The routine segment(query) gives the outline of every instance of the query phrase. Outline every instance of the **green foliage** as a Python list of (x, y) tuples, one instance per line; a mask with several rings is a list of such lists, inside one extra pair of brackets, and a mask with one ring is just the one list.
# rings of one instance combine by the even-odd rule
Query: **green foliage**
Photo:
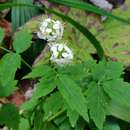
[(4, 29), (0, 28), (0, 46), (1, 44), (1, 43), (4, 37)]
[(14, 53), (9, 53), (5, 55), (4, 55), (0, 61), (0, 91), (1, 89), (0, 93), (0, 97), (7, 96), (8, 96), (17, 88), (15, 88), (17, 83), (17, 82), (18, 81), (14, 80), (15, 76), (15, 73), (18, 68), (20, 68), (21, 59), (19, 55)]
[(42, 65), (38, 66), (34, 68), (33, 68), (32, 72), (25, 76), (24, 79), (32, 78), (36, 78), (44, 76), (46, 76), (53, 71), (52, 68), (46, 65)]
[(67, 115), (69, 118), (70, 123), (72, 127), (75, 127), (78, 119), (79, 118), (79, 114), (74, 110), (72, 110), (72, 109), (68, 107), (67, 110)]
[[(110, 121), (109, 123), (107, 120), (107, 116), (111, 116), (125, 121), (130, 122), (129, 114), (130, 106), (130, 84), (124, 81), (122, 77), (124, 67), (122, 63), (115, 62), (109, 61), (100, 61), (97, 63), (94, 61), (86, 61), (86, 55), (81, 57), (77, 55), (84, 54), (80, 48), (80, 43), (86, 42), (82, 36), (75, 37), (74, 38), (74, 34), (72, 40), (70, 37), (70, 42), (71, 44), (78, 42), (76, 50), (77, 59), (73, 64), (69, 65), (62, 66), (58, 66), (54, 64), (49, 63), (46, 65), (41, 64), (33, 65), (36, 67), (32, 68), (24, 61), (24, 63), (32, 70), (30, 73), (23, 77), (23, 79), (35, 80), (32, 98), (21, 106), (19, 111), (15, 106), (10, 104), (4, 105), (0, 108), (0, 124), (5, 125), (10, 128), (13, 128), (13, 130), (23, 130), (21, 129), (28, 130), (72, 130), (72, 129), (79, 130), (85, 130), (87, 125), (92, 130), (98, 129), (99, 130), (119, 130), (121, 129), (118, 123)], [(32, 38), (31, 32), (27, 30), (22, 30), (15, 33), (13, 44), (13, 48), (17, 53), (10, 52), (9, 50), (5, 49), (8, 53), (3, 56), (0, 61), (0, 97), (6, 97), (11, 95), (14, 90), (16, 90), (17, 81), (15, 79), (15, 74), (20, 65), (23, 60), (20, 55), (22, 53), (28, 49), (31, 46)], [(73, 18), (58, 12), (51, 9), (38, 7), (31, 4), (25, 4), (10, 3), (0, 5), (0, 11), (8, 7), (17, 7), (13, 9), (14, 13), (12, 19), (17, 13), (18, 21), (14, 20), (13, 25), (16, 30), (17, 25), (18, 26), (23, 24), (28, 18), (26, 18), (22, 15), (28, 10), (35, 7), (49, 12), (64, 19), (70, 23), (88, 39), (96, 49), (98, 54), (100, 58), (104, 58), (104, 52), (102, 47), (100, 43), (93, 34), (80, 23), (76, 22)], [(129, 23), (129, 21), (119, 18), (107, 13), (102, 10), (79, 1), (70, 0), (49, 0), (56, 2), (77, 8), (94, 12), (112, 17), (121, 21)], [(3, 39), (3, 32), (4, 31), (0, 30), (0, 43)], [(37, 21), (32, 27), (37, 27), (39, 21)], [(68, 32), (64, 38), (69, 39)], [(24, 7), (24, 9), (18, 8), (19, 6)], [(27, 24), (22, 28), (26, 29)], [(76, 36), (79, 34), (76, 30)], [(81, 22), (85, 22), (84, 18)], [(74, 15), (72, 13), (68, 15)], [(20, 19), (20, 14), (22, 14)], [(29, 7), (30, 9), (26, 8)]]
[(18, 127), (20, 118), (18, 109), (13, 105), (11, 104), (5, 104), (7, 105), (3, 105), (0, 109), (0, 123), (1, 125), (5, 125), (9, 127), (9, 128), (13, 128), (13, 130), (18, 130)]
[(56, 88), (56, 83), (54, 75), (54, 73), (50, 73), (47, 77), (42, 77), (44, 78), (40, 79), (40, 82), (36, 84), (35, 88), (36, 86), (36, 89), (33, 94), (35, 95), (33, 97), (37, 99), (38, 98), (43, 97), (41, 96), (46, 96), (47, 95), (51, 92)]
[(104, 125), (104, 126), (103, 130), (121, 130), (121, 129), (118, 123), (114, 121), (106, 121)]
[(90, 120), (88, 118), (87, 107), (85, 98), (82, 93), (80, 87), (72, 80), (66, 75), (59, 75), (59, 80), (57, 86), (58, 84), (58, 88), (63, 97), (72, 110), (73, 110), (77, 111), (86, 121)]
[[(26, 23), (28, 20), (32, 18), (32, 16), (34, 16), (38, 14), (39, 12), (37, 9), (24, 7), (23, 8), (17, 7), (13, 7), (15, 8), (12, 8), (11, 12), (11, 16), (12, 26), (14, 31), (19, 27)], [(24, 0), (13, 0), (13, 3), (20, 3), (29, 4), (33, 4), (33, 0), (28, 1)]]
[(29, 126), (30, 128), (28, 120), (24, 118), (21, 118), (20, 121), (19, 125), (19, 129), (17, 130), (29, 130)]
[(59, 130), (72, 130), (70, 126), (70, 125), (66, 119), (61, 125), (60, 124)]
[(107, 97), (105, 93), (104, 92), (103, 88), (96, 84), (98, 83), (95, 82), (93, 82), (88, 85), (87, 95), (88, 107), (90, 111), (90, 115), (91, 119), (95, 122), (96, 126), (101, 130), (102, 130), (104, 121), (105, 121), (106, 109), (105, 111), (107, 104)]
[(21, 31), (16, 33), (15, 36), (13, 43), (13, 46), (15, 50), (17, 53), (21, 53), (28, 49), (31, 45), (32, 41), (30, 40), (32, 40), (32, 36), (29, 30), (23, 30)]
[(63, 108), (63, 101), (62, 97), (59, 92), (58, 92), (51, 94), (50, 97), (48, 97), (45, 101), (43, 108), (45, 113), (44, 118), (44, 120), (46, 120), (50, 117), (54, 115), (56, 113), (61, 109)]
[[(90, 69), (92, 73), (92, 78), (93, 78), (92, 82), (90, 82), (88, 86), (88, 90), (86, 93), (88, 100), (88, 104), (90, 111), (90, 115), (99, 129), (102, 129), (103, 125), (104, 120), (105, 122), (106, 109), (109, 105), (108, 106), (109, 101), (117, 101), (117, 102), (126, 106), (129, 106), (129, 94), (126, 93), (130, 93), (130, 87), (129, 83), (124, 82), (121, 77), (122, 72), (123, 68), (122, 64), (117, 62), (100, 62), (100, 63), (94, 66)], [(95, 97), (93, 96), (94, 94), (95, 96)], [(99, 114), (97, 112), (98, 110)]]
[[(129, 107), (129, 99), (130, 87), (129, 83), (123, 81), (122, 77), (121, 77), (123, 73), (124, 67), (122, 63), (109, 61), (110, 62), (102, 61), (97, 64), (97, 63), (93, 61), (89, 61), (87, 62), (74, 65), (70, 65), (62, 67), (55, 68), (49, 68), (47, 72), (47, 69), (40, 69), (43, 67), (37, 67), (31, 72), (27, 78), (33, 78), (40, 77), (40, 86), (37, 86), (34, 92), (32, 99), (36, 97), (39, 98), (43, 97), (47, 97), (44, 104), (43, 111), (45, 111), (44, 120), (52, 120), (56, 118), (61, 119), (61, 124), (60, 128), (64, 127), (71, 126), (76, 128), (80, 116), (88, 122), (89, 119), (93, 120), (98, 129), (100, 130), (104, 129), (104, 124), (106, 120), (106, 115), (111, 115), (117, 117), (126, 121), (129, 121), (127, 114)], [(64, 125), (64, 120), (66, 123), (64, 116), (64, 111), (67, 111), (66, 119), (68, 117), (70, 124), (68, 125)], [(116, 109), (117, 105), (124, 106), (124, 108)], [(110, 105), (113, 101), (118, 103), (114, 106)], [(44, 90), (44, 86), (48, 86), (48, 90)], [(42, 76), (38, 71), (44, 71)], [(49, 93), (53, 93), (49, 97), (47, 96)], [(62, 103), (66, 103), (65, 107)], [(51, 89), (49, 88), (51, 83)], [(120, 114), (122, 110), (123, 114)], [(89, 110), (89, 115), (87, 114)], [(58, 117), (63, 114), (63, 116)], [(37, 96), (34, 95), (37, 93)], [(46, 81), (50, 81), (49, 83)], [(85, 79), (85, 84), (84, 82)]]
[(112, 101), (109, 103), (109, 107), (107, 109), (107, 115), (113, 115), (115, 117), (125, 121), (130, 122), (130, 118), (129, 114), (130, 108), (129, 106), (125, 106), (122, 104), (118, 103), (114, 101)]

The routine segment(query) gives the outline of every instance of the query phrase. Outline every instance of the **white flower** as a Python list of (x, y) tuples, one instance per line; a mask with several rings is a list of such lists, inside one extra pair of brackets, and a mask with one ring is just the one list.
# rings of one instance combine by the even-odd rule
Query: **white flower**
[(53, 43), (49, 46), (50, 48), (50, 50), (52, 54), (50, 60), (57, 63), (59, 65), (66, 64), (70, 63), (73, 59), (73, 54), (72, 50), (65, 44)]
[(61, 22), (57, 20), (58, 21), (55, 21), (49, 18), (46, 19), (42, 22), (41, 23), (39, 30), (37, 33), (37, 36), (41, 39), (47, 40), (49, 42), (56, 41), (62, 39), (64, 28)]

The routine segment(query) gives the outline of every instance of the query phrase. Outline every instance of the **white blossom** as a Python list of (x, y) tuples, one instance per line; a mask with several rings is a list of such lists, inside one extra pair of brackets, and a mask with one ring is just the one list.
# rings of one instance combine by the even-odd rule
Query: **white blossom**
[(106, 0), (90, 0), (93, 4), (107, 11), (111, 11), (113, 7), (113, 5)]
[(52, 18), (48, 18), (44, 20), (43, 19), (43, 23), (42, 21), (41, 24), (39, 28), (39, 31), (37, 32), (37, 36), (41, 39), (47, 40), (49, 42), (56, 41), (62, 39), (64, 28), (64, 27), (60, 21), (56, 20), (57, 21), (50, 19)]
[(58, 64), (59, 65), (67, 64), (70, 63), (73, 59), (73, 52), (72, 51), (66, 44), (52, 43), (50, 47), (51, 55), (51, 56), (50, 60)]

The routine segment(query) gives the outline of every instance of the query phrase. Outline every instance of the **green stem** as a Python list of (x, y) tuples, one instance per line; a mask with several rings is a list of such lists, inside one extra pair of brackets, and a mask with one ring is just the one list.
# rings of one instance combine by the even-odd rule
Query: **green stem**
[(64, 113), (65, 111), (63, 108), (61, 111), (57, 112), (54, 116), (51, 117), (46, 121), (50, 122), (56, 118)]
[[(21, 60), (31, 71), (32, 69), (32, 68), (22, 57)], [(12, 51), (11, 51), (1, 46), (0, 45), (0, 49), (1, 49), (9, 53), (14, 52)]]

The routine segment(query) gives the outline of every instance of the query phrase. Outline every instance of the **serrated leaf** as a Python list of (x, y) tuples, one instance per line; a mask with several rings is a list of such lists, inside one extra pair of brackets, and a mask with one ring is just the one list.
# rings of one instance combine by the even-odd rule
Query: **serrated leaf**
[(0, 28), (0, 46), (2, 41), (3, 41), (4, 35), (4, 29)]
[(79, 114), (75, 111), (69, 108), (67, 108), (67, 115), (69, 118), (70, 123), (72, 127), (76, 127), (75, 126), (79, 117)]
[(84, 68), (84, 64), (76, 64), (72, 65), (68, 65), (61, 67), (58, 69), (58, 73), (65, 75), (69, 75), (70, 78), (76, 81), (79, 80), (80, 80), (86, 76), (87, 70), (85, 66)]
[(17, 90), (16, 89), (17, 81), (12, 79), (13, 80), (8, 81), (5, 85), (5, 82), (3, 86), (1, 82), (0, 84), (0, 97), (6, 97), (13, 93), (13, 91)]
[(57, 85), (60, 92), (63, 97), (71, 109), (76, 111), (87, 121), (89, 121), (88, 116), (87, 107), (85, 98), (82, 93), (80, 87), (72, 80), (67, 76), (65, 75), (59, 75), (58, 83)]
[(38, 99), (39, 98), (47, 95), (51, 92), (56, 88), (56, 84), (55, 75), (51, 74), (53, 75), (50, 74), (49, 76), (51, 76), (46, 78), (44, 76), (41, 80), (40, 78), (40, 82), (36, 84), (35, 88), (36, 86), (36, 88), (33, 94), (33, 97), (31, 98)]
[(88, 107), (90, 112), (90, 118), (94, 121), (96, 125), (99, 129), (100, 130), (102, 130), (105, 119), (106, 113), (107, 97), (103, 90), (100, 86), (98, 86), (96, 82), (91, 82), (88, 87), (87, 94)]
[(32, 41), (32, 36), (29, 30), (23, 29), (25, 30), (22, 30), (16, 33), (14, 38), (13, 45), (14, 48), (17, 53), (21, 53), (28, 49), (31, 45)]
[(9, 128), (13, 128), (14, 130), (18, 130), (19, 120), (20, 118), (18, 109), (13, 105), (11, 104), (6, 104), (5, 106), (4, 104), (0, 110), (0, 124), (3, 125), (3, 124), (9, 127)]
[(63, 100), (61, 94), (58, 92), (54, 92), (56, 93), (51, 94), (51, 96), (46, 99), (44, 104), (43, 109), (45, 113), (44, 118), (46, 120), (50, 117), (52, 116), (61, 109), (62, 109), (63, 105)]
[(130, 106), (125, 106), (114, 101), (111, 101), (108, 106), (107, 109), (107, 115), (111, 115), (115, 117), (130, 123), (130, 118), (129, 114), (130, 110)]
[(14, 79), (15, 73), (18, 68), (20, 68), (21, 60), (20, 55), (13, 53), (9, 53), (5, 55), (4, 55), (0, 61), (0, 80), (2, 84), (3, 82), (3, 84), (8, 82), (13, 79)]
[(95, 80), (103, 81), (113, 79), (119, 78), (123, 73), (124, 68), (122, 63), (110, 61), (109, 62), (103, 61), (101, 62), (100, 62), (92, 68), (92, 75)]
[(30, 100), (23, 103), (20, 107), (20, 109), (26, 111), (33, 110), (33, 108), (37, 105), (38, 101), (39, 100), (33, 100), (35, 99), (31, 100)]
[(125, 82), (121, 79), (115, 79), (117, 80), (113, 80), (105, 82), (103, 86), (105, 91), (110, 97), (111, 99), (121, 104), (126, 106), (130, 106), (130, 84), (126, 82)]
[(0, 91), (1, 89), (0, 93), (0, 97), (7, 96), (9, 96), (15, 89), (15, 87), (17, 83), (18, 82), (14, 80), (15, 74), (17, 69), (20, 68), (21, 60), (20, 55), (13, 53), (9, 53), (5, 55), (4, 55), (0, 61)]
[(32, 78), (32, 79), (40, 77), (45, 76), (52, 71), (54, 70), (50, 67), (45, 65), (41, 65), (39, 66), (38, 66), (32, 69), (32, 72), (31, 72), (25, 76), (24, 75), (23, 79), (27, 79)]

